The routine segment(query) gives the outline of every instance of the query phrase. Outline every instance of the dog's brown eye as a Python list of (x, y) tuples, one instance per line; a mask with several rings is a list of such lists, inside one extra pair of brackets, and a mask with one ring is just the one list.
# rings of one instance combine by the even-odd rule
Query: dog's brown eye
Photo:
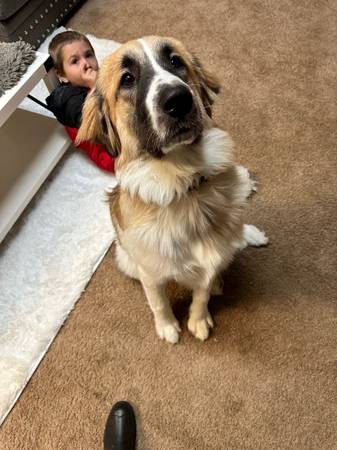
[(180, 57), (176, 55), (172, 55), (170, 59), (170, 61), (171, 65), (175, 68), (179, 68), (183, 66), (184, 65), (183, 62)]
[(135, 78), (132, 74), (128, 72), (129, 73), (124, 73), (121, 79), (121, 86), (127, 88), (132, 86), (135, 80)]

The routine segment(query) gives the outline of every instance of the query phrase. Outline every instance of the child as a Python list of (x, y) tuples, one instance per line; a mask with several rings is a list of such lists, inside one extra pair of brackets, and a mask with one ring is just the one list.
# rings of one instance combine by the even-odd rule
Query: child
[[(95, 84), (98, 68), (98, 64), (93, 47), (90, 42), (84, 34), (74, 31), (66, 31), (58, 34), (53, 38), (49, 45), (49, 52), (53, 60), (56, 73), (61, 83), (50, 95), (46, 100), (48, 106), (54, 114), (58, 121), (64, 125), (70, 138), (74, 141), (81, 123), (82, 109), (86, 96), (91, 92)], [(114, 171), (114, 160), (106, 150), (99, 144), (95, 144), (91, 142), (83, 142), (78, 146), (84, 150), (95, 163), (101, 168), (110, 172)]]

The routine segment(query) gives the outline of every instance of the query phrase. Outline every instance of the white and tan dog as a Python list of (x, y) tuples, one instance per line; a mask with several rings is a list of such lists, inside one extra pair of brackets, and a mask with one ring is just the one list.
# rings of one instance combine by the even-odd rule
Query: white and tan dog
[(128, 42), (102, 62), (95, 90), (86, 100), (78, 141), (90, 139), (101, 142), (118, 156), (116, 166), (117, 186), (110, 196), (111, 216), (117, 232), (116, 256), (119, 268), (128, 275), (141, 281), (154, 316), (158, 336), (172, 343), (178, 342), (180, 329), (165, 292), (165, 283), (172, 279), (193, 289), (193, 296), (188, 323), (188, 328), (193, 335), (202, 340), (207, 338), (213, 322), (208, 310), (208, 303), (211, 291), (218, 283), (218, 275), (228, 266), (236, 251), (248, 245), (263, 245), (268, 242), (264, 234), (253, 226), (243, 224), (243, 213), (247, 198), (254, 187), (247, 170), (233, 161), (231, 141), (227, 133), (216, 127), (211, 117), (213, 98), (219, 89), (218, 83), (176, 39), (151, 36)]

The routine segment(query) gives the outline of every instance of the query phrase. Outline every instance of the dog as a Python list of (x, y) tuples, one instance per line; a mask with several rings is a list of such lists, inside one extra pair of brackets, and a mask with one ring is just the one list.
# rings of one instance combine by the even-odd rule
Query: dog
[(116, 258), (119, 269), (130, 277), (140, 280), (154, 317), (156, 331), (159, 337), (171, 343), (178, 343), (180, 327), (173, 313), (164, 287), (169, 280), (174, 280), (193, 290), (193, 297), (189, 312), (188, 329), (197, 338), (204, 342), (214, 324), (207, 307), (212, 292), (219, 292), (221, 273), (228, 266), (236, 252), (248, 245), (266, 245), (268, 240), (264, 233), (253, 226), (244, 224), (243, 214), (249, 195), (256, 188), (246, 168), (235, 163), (233, 156), (233, 144), (228, 134), (216, 126), (212, 118), (212, 106), (220, 87), (216, 78), (176, 39), (150, 36), (125, 43), (111, 55), (105, 58), (100, 68), (95, 88), (87, 98), (83, 109), (81, 126), (76, 141), (91, 140), (104, 144), (116, 157), (116, 171), (117, 185), (109, 196), (111, 216), (117, 233)]

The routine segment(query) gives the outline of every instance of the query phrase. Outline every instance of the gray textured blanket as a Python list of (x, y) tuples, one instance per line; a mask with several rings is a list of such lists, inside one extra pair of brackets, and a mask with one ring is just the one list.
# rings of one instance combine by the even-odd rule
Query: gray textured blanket
[(4, 91), (11, 88), (16, 85), (29, 66), (35, 59), (35, 52), (31, 46), (31, 45), (23, 41), (19, 41), (11, 43), (0, 42), (0, 96), (4, 95)]

